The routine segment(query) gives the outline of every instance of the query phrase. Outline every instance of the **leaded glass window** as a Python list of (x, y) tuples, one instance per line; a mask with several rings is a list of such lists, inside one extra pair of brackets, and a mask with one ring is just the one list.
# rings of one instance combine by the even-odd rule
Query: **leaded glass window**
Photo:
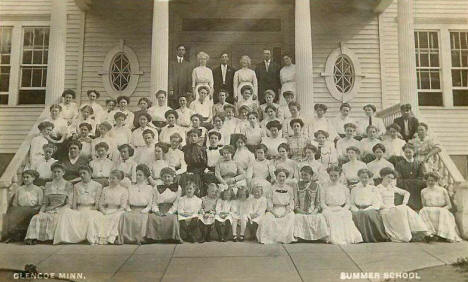
[(112, 61), (111, 65), (110, 78), (113, 89), (117, 91), (122, 91), (126, 89), (129, 84), (131, 77), (131, 69), (130, 62), (127, 56), (123, 53), (118, 53)]
[(355, 76), (353, 65), (349, 59), (345, 56), (341, 54), (336, 61), (334, 67), (333, 75), (335, 84), (338, 91), (344, 94), (348, 93), (352, 88), (354, 84)]

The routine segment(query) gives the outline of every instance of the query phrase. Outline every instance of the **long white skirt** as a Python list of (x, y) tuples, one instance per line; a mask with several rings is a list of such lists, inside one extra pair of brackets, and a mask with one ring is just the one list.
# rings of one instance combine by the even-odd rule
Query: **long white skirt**
[(423, 220), (426, 224), (430, 233), (430, 234), (439, 236), (448, 240), (455, 241), (461, 241), (459, 234), (458, 229), (456, 225), (454, 216), (450, 211), (444, 208), (436, 207), (424, 207), (419, 213)]
[(306, 240), (317, 240), (324, 239), (328, 237), (329, 233), (326, 221), (322, 214), (295, 214), (294, 235), (296, 238), (300, 238)]
[(333, 244), (340, 244), (359, 243), (363, 241), (361, 234), (355, 225), (352, 219), (352, 214), (349, 210), (338, 207), (330, 207), (322, 212), (322, 213), (326, 220), (327, 224), (329, 228), (329, 242)]
[[(283, 217), (277, 218), (271, 213), (267, 212), (263, 217), (259, 224), (257, 231), (257, 238), (259, 242), (264, 244), (281, 243), (290, 243), (295, 241), (294, 234), (294, 225), (295, 217), (293, 212), (287, 213)], [(280, 210), (284, 210), (285, 212), (285, 207), (276, 207), (273, 209)]]
[(426, 225), (420, 216), (413, 210), (409, 207), (405, 205), (401, 205), (386, 209), (381, 210), (381, 214), (383, 221), (384, 226), (387, 234), (393, 242), (407, 242), (411, 241), (413, 234), (420, 232), (427, 233), (428, 229)]
[(89, 227), (88, 241), (92, 244), (113, 244), (119, 235), (119, 223), (124, 211), (117, 211), (111, 214), (103, 215), (96, 217), (90, 222)]
[(87, 206), (83, 206), (78, 208), (78, 210), (73, 210), (68, 208), (64, 210), (60, 217), (58, 221), (57, 227), (55, 231), (54, 240), (53, 244), (68, 243), (77, 243), (97, 237), (97, 234), (91, 234), (94, 229), (89, 228), (90, 224), (95, 220), (93, 219), (103, 216), (102, 213)]

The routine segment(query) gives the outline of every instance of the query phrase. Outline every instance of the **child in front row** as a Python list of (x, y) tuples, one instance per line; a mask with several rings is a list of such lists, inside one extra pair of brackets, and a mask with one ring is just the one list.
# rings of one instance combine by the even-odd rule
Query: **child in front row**
[(215, 225), (219, 240), (219, 241), (224, 242), (226, 241), (226, 237), (228, 237), (232, 218), (231, 215), (231, 207), (233, 203), (232, 199), (234, 198), (234, 194), (233, 190), (229, 188), (221, 192), (221, 199), (217, 200), (216, 208)]
[(199, 243), (208, 242), (212, 241), (210, 236), (215, 219), (217, 199), (217, 185), (214, 183), (210, 183), (207, 188), (207, 195), (202, 198), (202, 208), (200, 214), (200, 229), (202, 237)]
[(196, 242), (195, 241), (195, 232), (198, 226), (198, 217), (202, 207), (202, 200), (195, 195), (197, 188), (198, 188), (194, 181), (187, 181), (184, 193), (185, 195), (178, 199), (177, 203), (172, 206), (168, 213), (173, 214), (177, 212), (181, 233), (186, 235), (184, 239), (192, 243)]
[[(236, 200), (231, 201), (233, 202), (231, 208), (232, 225), (233, 241), (236, 242), (236, 241), (243, 242), (244, 240), (245, 232), (250, 210), (248, 198), (249, 194), (245, 186), (241, 186), (238, 188)], [(238, 228), (238, 224), (240, 224), (240, 234), (237, 232)]]
[(253, 196), (248, 199), (250, 208), (249, 213), (249, 220), (247, 226), (251, 235), (251, 240), (255, 240), (259, 222), (263, 216), (266, 212), (267, 208), (267, 200), (263, 194), (263, 189), (262, 185), (254, 185), (252, 192)]

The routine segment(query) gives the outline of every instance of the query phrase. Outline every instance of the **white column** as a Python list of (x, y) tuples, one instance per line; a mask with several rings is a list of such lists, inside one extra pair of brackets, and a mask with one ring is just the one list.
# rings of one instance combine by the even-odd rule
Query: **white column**
[(398, 35), (399, 57), (400, 94), (400, 104), (411, 104), (414, 111), (417, 110), (418, 102), (415, 56), (414, 31), (413, 0), (398, 0)]
[(153, 13), (152, 42), (151, 65), (151, 98), (154, 99), (155, 92), (160, 89), (168, 91), (168, 76), (169, 44), (169, 0), (154, 0)]
[(295, 51), (296, 73), (296, 85), (297, 99), (301, 104), (303, 109), (306, 110), (313, 105), (314, 100), (313, 89), (313, 75), (312, 52), (311, 20), (310, 9), (310, 0), (295, 0)]
[(58, 102), (64, 89), (65, 69), (65, 56), (66, 36), (67, 14), (66, 6), (68, 1), (60, 0), (51, 0), (50, 34), (49, 38), (48, 61), (46, 96), (46, 104), (52, 104)]

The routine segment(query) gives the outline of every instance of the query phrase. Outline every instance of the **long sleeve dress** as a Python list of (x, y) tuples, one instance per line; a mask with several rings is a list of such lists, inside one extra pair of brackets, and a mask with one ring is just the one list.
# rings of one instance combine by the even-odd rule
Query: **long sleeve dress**
[(253, 96), (257, 96), (258, 90), (258, 82), (255, 71), (252, 70), (248, 68), (241, 68), (234, 73), (233, 87), (234, 89), (234, 98), (239, 97), (241, 94), (240, 90), (244, 85), (248, 85), (252, 87), (253, 89)]
[(409, 160), (404, 157), (399, 157), (395, 164), (395, 169), (399, 176), (397, 179), (397, 186), (409, 192), (410, 194), (410, 198), (408, 204), (413, 210), (418, 211), (422, 208), (421, 195), (421, 191), (426, 185), (423, 179), (425, 172), (424, 167), (422, 163), (415, 160)]
[(288, 66), (284, 66), (280, 71), (281, 93), (279, 100), (280, 105), (286, 105), (286, 101), (284, 98), (283, 93), (286, 91), (291, 91), (296, 94), (296, 65), (292, 64)]
[(205, 195), (202, 199), (202, 210), (200, 214), (199, 218), (202, 223), (206, 225), (211, 225), (215, 222), (216, 208), (217, 203), (218, 199), (216, 198), (211, 198)]
[(194, 92), (193, 92), (195, 96), (195, 100), (198, 100), (198, 87), (202, 86), (208, 86), (210, 90), (208, 95), (212, 96), (213, 95), (214, 87), (214, 82), (213, 73), (211, 69), (205, 66), (198, 66), (193, 69), (192, 74), (192, 87)]
[(153, 198), (153, 190), (151, 186), (144, 183), (140, 184), (137, 183), (130, 186), (128, 190), (128, 206), (126, 211), (123, 215), (120, 221), (119, 226), (120, 233), (119, 240), (120, 243), (141, 243), (146, 236), (148, 217), (148, 213), (151, 211)]
[(70, 205), (73, 188), (72, 184), (64, 180), (59, 181), (53, 181), (46, 183), (44, 192), (42, 212), (33, 216), (29, 225), (25, 239), (30, 239), (44, 241), (53, 240), (58, 221), (62, 212), (63, 212), (67, 205)]
[(353, 220), (357, 227), (361, 233), (364, 242), (375, 242), (388, 241), (388, 237), (385, 231), (382, 218), (379, 212), (382, 204), (382, 199), (376, 187), (371, 185), (364, 186), (360, 182), (351, 192), (351, 198), (350, 202), (352, 209)]
[(249, 214), (249, 222), (259, 224), (266, 212), (267, 208), (267, 199), (264, 195), (258, 198), (253, 197), (255, 196), (251, 196), (248, 200), (250, 204), (249, 207), (250, 207)]
[(94, 180), (89, 181), (91, 182), (85, 183), (82, 181), (74, 185), (73, 190), (72, 205), (72, 209), (65, 209), (57, 225), (54, 238), (54, 244), (65, 243), (78, 243), (93, 238), (98, 235), (89, 232), (89, 225), (94, 219), (94, 218), (102, 216), (102, 213), (97, 210), (98, 204), (102, 190), (102, 185)]
[(8, 209), (6, 214), (7, 230), (7, 236), (10, 240), (21, 241), (24, 239), (30, 222), (32, 217), (38, 213), (43, 201), (43, 192), (40, 187), (33, 185), (32, 187), (22, 186), (18, 188), (13, 196), (10, 207)]
[(382, 210), (380, 211), (386, 232), (393, 242), (410, 242), (413, 237), (413, 234), (421, 233), (422, 235), (426, 234), (428, 230), (426, 225), (420, 216), (413, 210), (405, 204), (395, 206), (394, 201), (395, 197), (395, 193), (406, 196), (407, 201), (409, 198), (409, 192), (394, 186), (386, 187), (380, 183), (377, 187), (382, 199)]
[(269, 212), (267, 212), (259, 224), (256, 235), (259, 242), (264, 244), (279, 243), (290, 243), (295, 241), (294, 234), (294, 225), (295, 216), (293, 211), (294, 209), (294, 195), (292, 187), (286, 184), (282, 185), (277, 184), (273, 186), (272, 199), (269, 200), (268, 207)]
[(198, 218), (201, 208), (202, 200), (195, 195), (191, 197), (183, 196), (178, 199), (177, 204), (174, 204), (170, 210), (169, 209), (169, 213), (173, 213), (171, 214), (177, 213), (178, 219), (179, 221), (183, 221), (187, 220), (190, 221), (191, 219)]
[(325, 239), (328, 237), (329, 233), (325, 218), (319, 211), (320, 207), (320, 186), (315, 182), (307, 182), (300, 181), (295, 192), (295, 209), (297, 210), (301, 209), (303, 213), (295, 213), (294, 237), (306, 240), (316, 240)]
[[(179, 241), (181, 240), (180, 231), (177, 214), (169, 214), (168, 212), (177, 202), (181, 195), (181, 187), (175, 183), (168, 185), (163, 184), (157, 186), (154, 190), (154, 195), (152, 211), (148, 218), (148, 225), (146, 234), (147, 238), (154, 240), (174, 240)], [(157, 212), (161, 213), (159, 215), (155, 214)]]
[(355, 225), (352, 219), (352, 214), (349, 209), (348, 202), (350, 197), (350, 193), (348, 188), (339, 182), (334, 184), (329, 181), (321, 190), (321, 198), (323, 211), (322, 212), (329, 228), (329, 237), (328, 242), (335, 244), (339, 244), (358, 243), (363, 241), (361, 234)]

